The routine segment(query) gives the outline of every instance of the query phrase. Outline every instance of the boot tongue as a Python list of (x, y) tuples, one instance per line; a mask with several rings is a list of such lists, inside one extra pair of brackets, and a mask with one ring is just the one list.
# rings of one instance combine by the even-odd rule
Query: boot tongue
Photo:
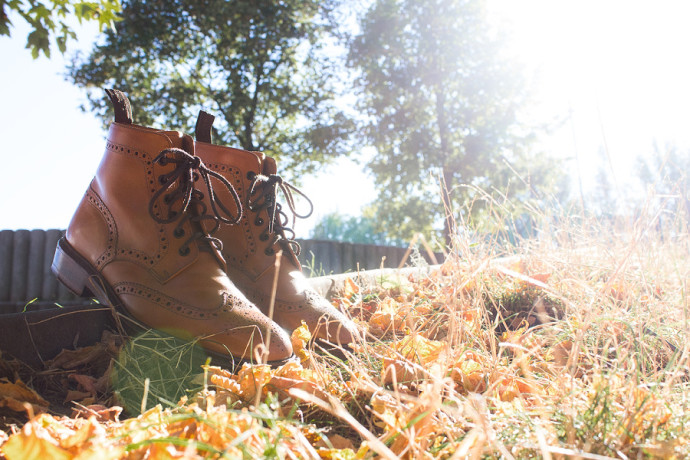
[[(220, 265), (222, 269), (226, 270), (226, 262), (218, 249), (208, 241), (199, 241), (197, 246), (200, 253), (208, 253), (210, 258), (211, 256)], [(194, 139), (190, 136), (184, 133), (179, 140), (179, 148), (194, 156), (195, 154)], [(204, 220), (198, 221), (191, 220), (191, 225), (194, 231), (199, 231), (204, 234), (209, 235), (211, 224)], [(200, 209), (195, 206), (190, 206), (189, 211), (195, 215), (200, 216)]]
[[(264, 156), (262, 163), (262, 175), (269, 176), (277, 173), (277, 164), (274, 158), (268, 156)], [(280, 245), (283, 246), (283, 263), (285, 263), (285, 259), (286, 257), (290, 263), (301, 271), (301, 265), (296, 255), (290, 247), (289, 245)], [(282, 229), (280, 225), (278, 225), (279, 230), (276, 230), (279, 232), (285, 237), (284, 231)]]

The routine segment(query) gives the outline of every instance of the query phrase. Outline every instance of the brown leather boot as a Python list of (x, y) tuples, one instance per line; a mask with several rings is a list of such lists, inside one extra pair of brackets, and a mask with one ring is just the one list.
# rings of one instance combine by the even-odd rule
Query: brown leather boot
[(287, 219), (276, 196), (279, 190), (283, 193), (288, 207), (295, 217), (308, 217), (312, 212), (299, 216), (295, 210), (292, 192), (302, 193), (277, 175), (276, 160), (259, 152), (253, 152), (211, 144), (211, 126), (215, 117), (202, 111), (197, 121), (195, 151), (208, 168), (222, 175), (234, 186), (239, 195), (244, 211), (238, 225), (221, 225), (216, 235), (223, 243), (222, 253), (227, 262), (227, 273), (234, 284), (266, 314), (271, 316), (270, 307), (276, 273), (276, 260), (278, 251), (282, 251), (277, 279), (272, 319), (291, 332), (305, 321), (314, 337), (337, 344), (348, 345), (359, 335), (356, 325), (341, 312), (336, 309), (323, 297), (310, 288), (297, 258), (300, 248), (291, 229), (286, 227)]
[[(268, 362), (280, 362), (292, 356), (290, 341), (285, 332), (245, 298), (226, 276), (224, 259), (219, 252), (220, 242), (211, 235), (221, 220), (227, 224), (239, 219), (239, 203), (231, 184), (207, 169), (194, 153), (194, 144), (191, 137), (175, 131), (164, 131), (133, 125), (128, 100), (120, 91), (108, 90), (108, 95), (115, 107), (116, 117), (110, 128), (104, 156), (93, 180), (68, 227), (66, 237), (59, 242), (52, 268), (58, 279), (79, 295), (98, 298), (103, 304), (111, 304), (144, 325), (187, 339), (198, 338), (205, 349), (229, 361), (254, 359), (259, 345), (266, 351)], [(225, 189), (224, 197), (237, 202), (234, 214), (214, 194), (214, 181), (217, 189)]]

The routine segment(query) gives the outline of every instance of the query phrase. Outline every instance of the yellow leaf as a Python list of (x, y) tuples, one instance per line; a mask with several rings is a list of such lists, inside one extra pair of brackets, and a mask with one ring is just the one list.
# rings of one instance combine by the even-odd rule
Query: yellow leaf
[(275, 371), (275, 376), (305, 381), (316, 382), (316, 377), (314, 371), (305, 368), (299, 363), (292, 361), (278, 367)]
[(317, 452), (320, 458), (324, 460), (350, 460), (355, 458), (355, 452), (351, 449), (318, 449)]
[(108, 445), (109, 446), (100, 445), (96, 446), (92, 446), (85, 450), (79, 452), (72, 460), (115, 460), (124, 457), (126, 452), (124, 448), (125, 447)]
[(59, 444), (64, 448), (69, 449), (75, 447), (79, 448), (91, 438), (97, 435), (105, 435), (105, 430), (96, 420), (94, 416), (88, 418), (86, 422), (73, 434), (64, 440)]
[(219, 388), (232, 392), (239, 395), (240, 391), (241, 391), (239, 383), (235, 380), (231, 378), (226, 377), (222, 375), (215, 374), (211, 374), (210, 381)]
[(30, 404), (35, 412), (41, 412), (46, 410), (49, 405), (48, 401), (44, 399), (20, 380), (18, 378), (13, 384), (6, 379), (0, 380), (0, 407), (6, 407), (16, 412), (25, 412), (24, 402)]
[(302, 362), (306, 361), (310, 359), (310, 355), (307, 346), (310, 341), (312, 337), (306, 322), (302, 321), (302, 325), (295, 329), (291, 335), (291, 342), (295, 355), (299, 357)]
[(486, 390), (485, 372), (483, 367), (475, 358), (474, 354), (466, 352), (460, 360), (456, 363), (451, 372), (451, 378), (461, 386), (465, 391), (472, 392), (482, 392)]
[(520, 393), (518, 385), (515, 378), (509, 377), (502, 377), (496, 382), (497, 386), (496, 388), (498, 397), (502, 401), (509, 402), (516, 398)]
[(7, 460), (69, 460), (73, 458), (71, 454), (58, 446), (56, 441), (49, 435), (47, 431), (41, 428), (38, 421), (31, 421), (26, 423), (20, 432), (13, 435), (2, 447), (1, 452)]
[(397, 342), (395, 348), (405, 359), (422, 364), (428, 364), (437, 361), (442, 353), (447, 347), (446, 343), (429, 339), (417, 334), (412, 334)]
[(405, 414), (406, 411), (399, 400), (388, 394), (379, 393), (372, 395), (370, 403), (373, 412), (378, 418), (378, 420), (374, 420), (374, 424), (382, 428), (390, 430), (397, 430), (401, 429), (406, 425)]
[(240, 388), (240, 396), (245, 400), (249, 400), (255, 397), (258, 391), (266, 385), (271, 380), (271, 370), (269, 365), (263, 364), (252, 365), (245, 363), (239, 372), (237, 376)]

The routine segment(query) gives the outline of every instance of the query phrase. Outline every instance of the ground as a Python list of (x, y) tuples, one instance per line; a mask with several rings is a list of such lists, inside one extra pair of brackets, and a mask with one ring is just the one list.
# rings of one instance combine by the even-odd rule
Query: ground
[(690, 247), (687, 233), (650, 234), (642, 224), (621, 235), (589, 224), (575, 229), (571, 226), (509, 245), (486, 239), (479, 243), (458, 242), (443, 265), (418, 279), (388, 278), (367, 291), (351, 281), (333, 300), (334, 305), (351, 315), (367, 333), (366, 339), (343, 351), (326, 350), (311, 342), (306, 326), (293, 333), (293, 344), (300, 360), (275, 369), (257, 364), (230, 370), (202, 362), (194, 348), (152, 332), (127, 340), (109, 332), (93, 347), (64, 352), (39, 372), (9, 358), (0, 362), (0, 451), (8, 460), (34, 458), (332, 458), (569, 458), (690, 457), (686, 428), (690, 423), (688, 392), (688, 280), (690, 276)]

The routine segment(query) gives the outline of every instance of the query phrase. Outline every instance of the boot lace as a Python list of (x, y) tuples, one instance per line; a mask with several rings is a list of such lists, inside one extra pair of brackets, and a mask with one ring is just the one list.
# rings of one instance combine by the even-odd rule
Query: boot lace
[[(237, 224), (241, 217), (242, 208), (238, 194), (232, 185), (221, 175), (207, 168), (203, 163), (200, 158), (178, 148), (171, 148), (161, 151), (153, 161), (161, 165), (174, 164), (175, 168), (170, 172), (160, 175), (158, 179), (161, 186), (154, 194), (149, 203), (149, 213), (154, 220), (163, 224), (171, 223), (178, 220), (172, 235), (179, 239), (185, 236), (184, 224), (188, 221), (198, 224), (191, 227), (195, 229), (184, 242), (179, 249), (180, 255), (187, 255), (190, 251), (190, 245), (194, 240), (205, 241), (219, 250), (222, 250), (222, 242), (217, 238), (211, 236), (218, 228), (221, 222), (229, 224)], [(216, 195), (210, 178), (216, 178), (230, 193), (235, 203), (238, 214), (234, 215)], [(205, 195), (194, 185), (201, 178), (204, 182), (211, 206), (211, 214), (203, 200)], [(154, 206), (161, 198), (167, 207), (167, 216), (155, 212)], [(201, 221), (213, 221), (213, 226), (210, 231), (202, 231)]]
[[(262, 241), (270, 241), (264, 252), (267, 256), (275, 253), (272, 247), (278, 242), (287, 250), (292, 250), (296, 256), (300, 256), (301, 246), (295, 240), (295, 232), (287, 226), (289, 220), (281, 205), (277, 200), (278, 191), (282, 192), (289, 210), (292, 214), (292, 224), (293, 228), (296, 218), (308, 218), (313, 212), (313, 205), (311, 201), (301, 190), (284, 180), (279, 175), (273, 174), (266, 175), (250, 173), (253, 177), (251, 186), (249, 191), (248, 208), (256, 214), (254, 224), (258, 226), (263, 225), (263, 220), (259, 215), (261, 210), (266, 209), (268, 214), (268, 224), (258, 238)], [(309, 212), (300, 215), (296, 210), (293, 192), (304, 198), (309, 205)], [(286, 233), (290, 234), (289, 238)]]

